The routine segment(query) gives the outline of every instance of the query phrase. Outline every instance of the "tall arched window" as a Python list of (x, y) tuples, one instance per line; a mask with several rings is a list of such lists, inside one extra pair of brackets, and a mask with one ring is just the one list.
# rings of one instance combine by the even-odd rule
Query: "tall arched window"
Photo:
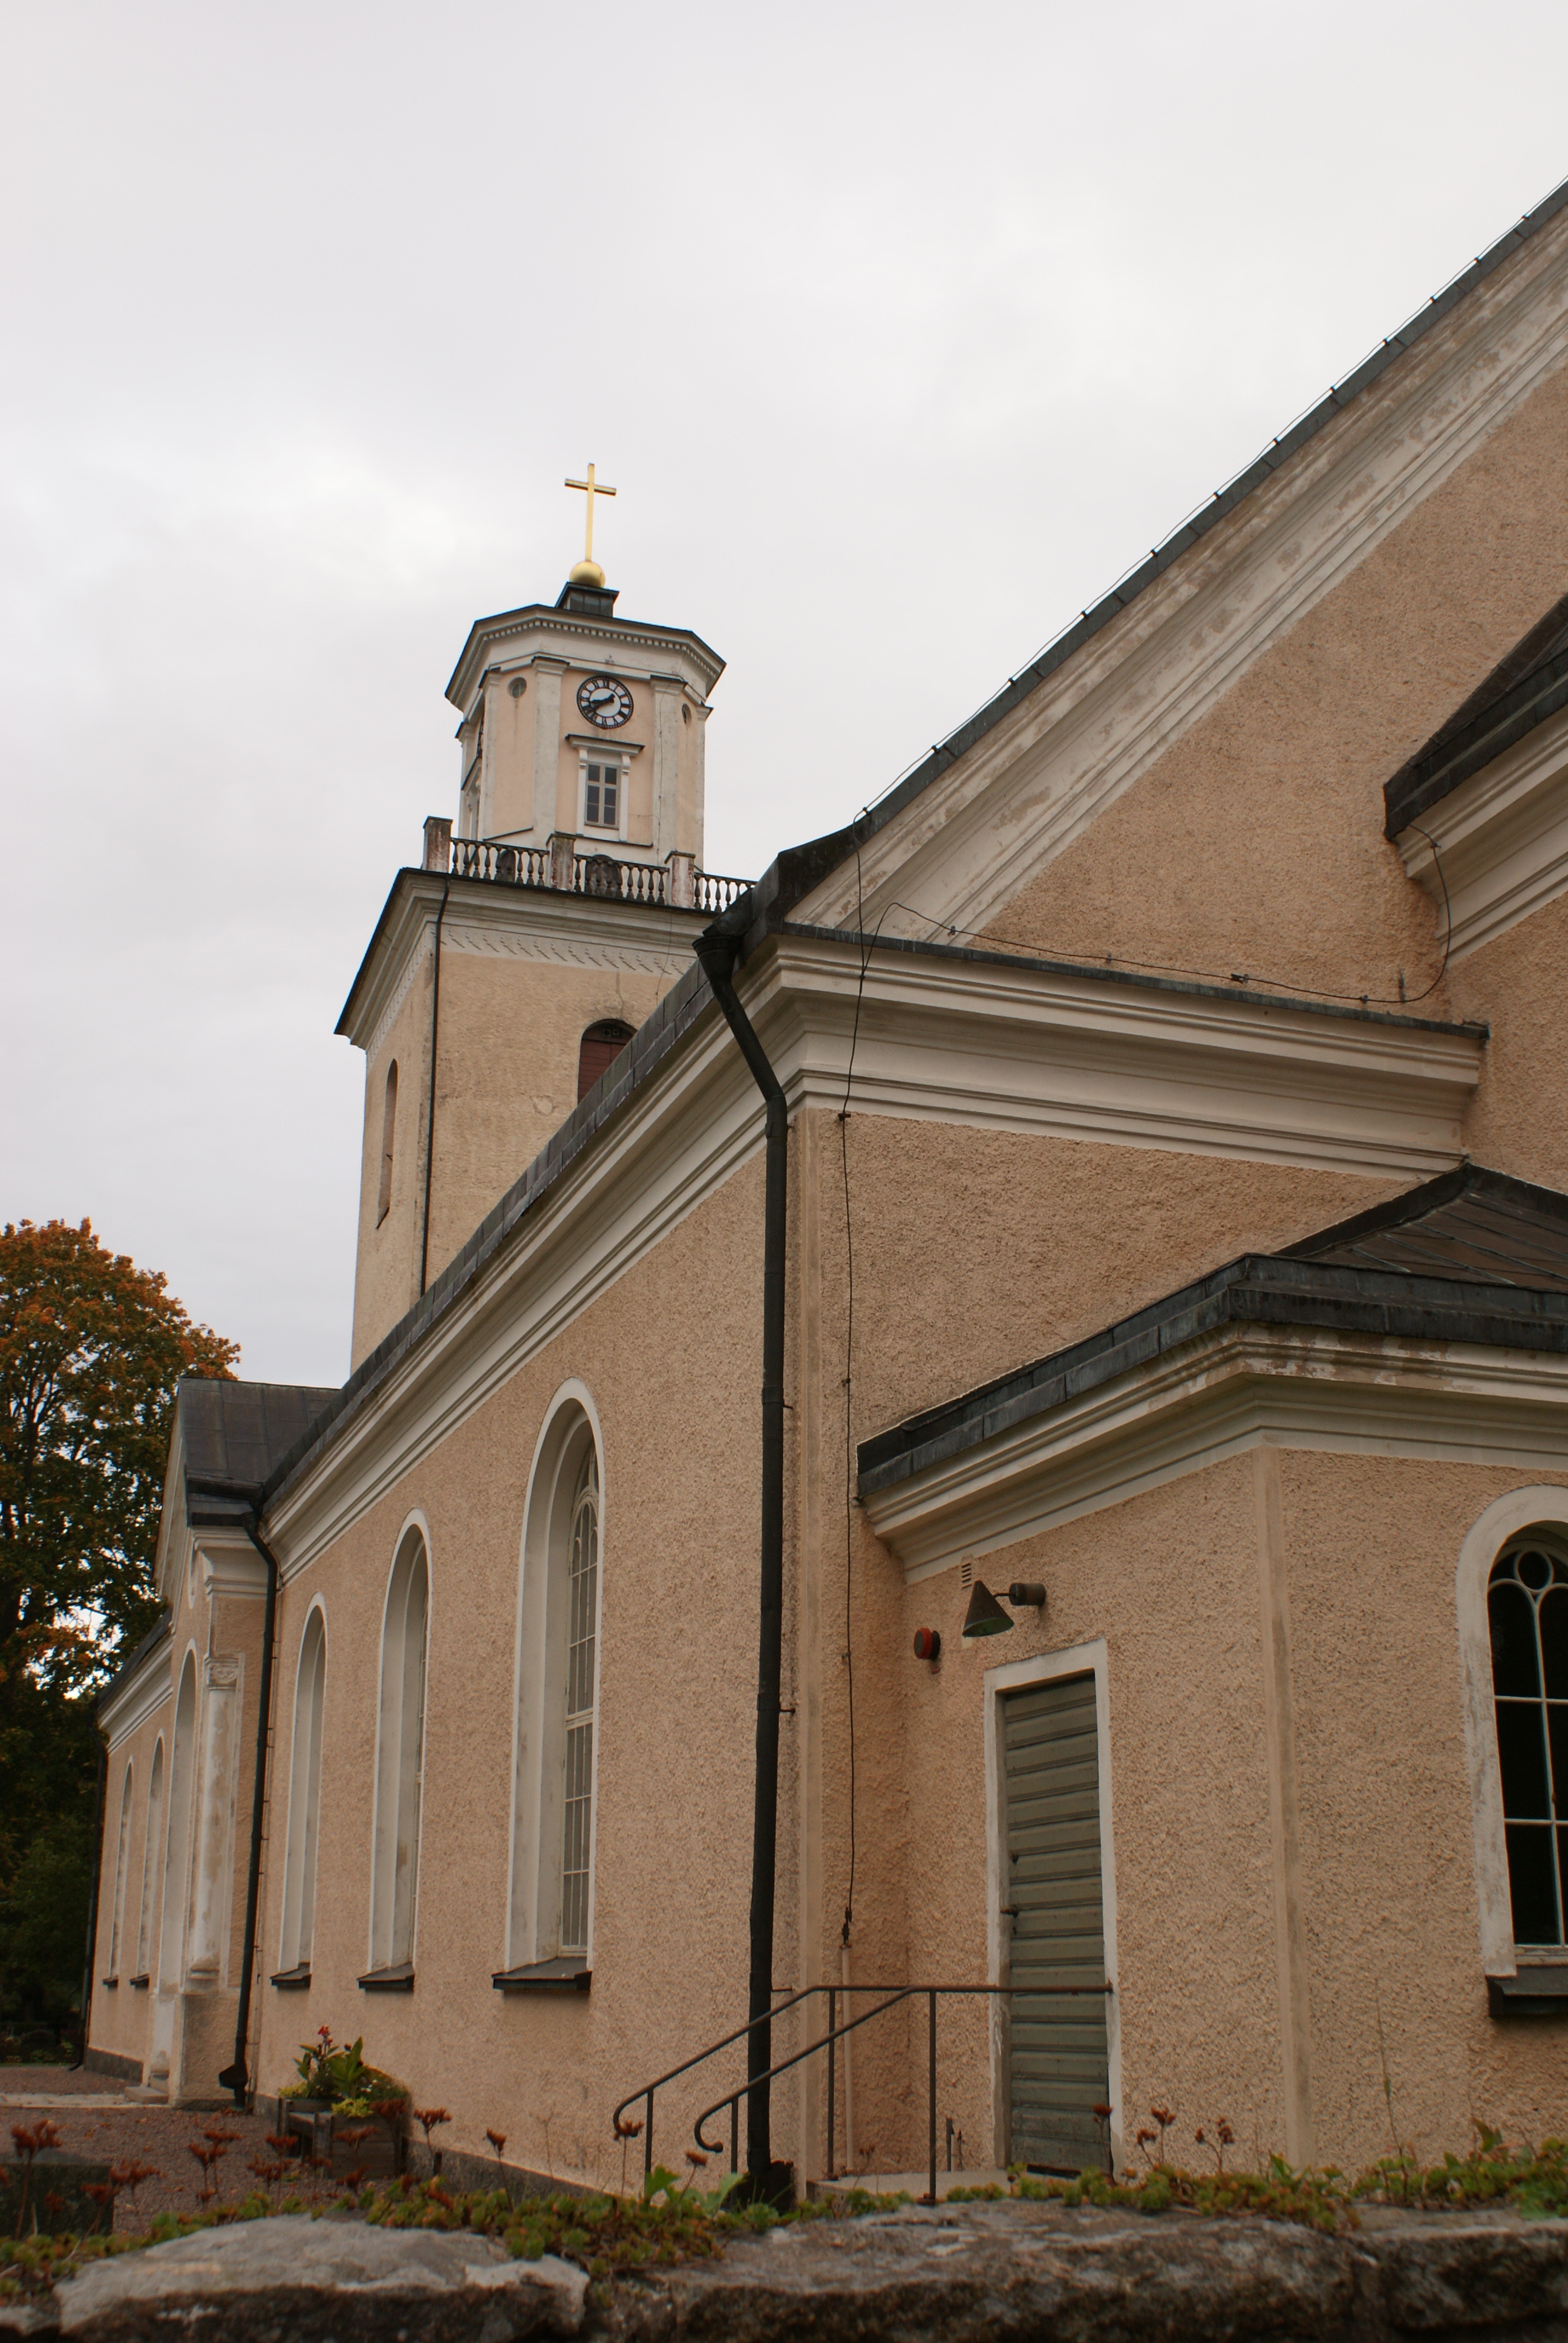
[(590, 1444), (583, 1459), (573, 1493), (568, 1575), (563, 1729), (563, 1807), (559, 1946), (560, 1953), (587, 1953), (589, 1897), (598, 1546), (598, 1480), (596, 1453)]
[(518, 1632), (518, 1704), (508, 1975), (524, 1986), (534, 1969), (553, 1976), (587, 1970), (592, 1923), (595, 1768), (601, 1483), (596, 1430), (574, 1386), (569, 1386), (547, 1423), (534, 1463), (525, 1530)]
[(294, 1719), (280, 1965), (281, 1973), (308, 1970), (311, 1959), (320, 1793), (320, 1765), (326, 1668), (324, 1618), (319, 1607), (310, 1610), (300, 1647)]
[(123, 1943), (129, 1832), (133, 1791), (133, 1766), (128, 1761), (124, 1775), (119, 1815), (116, 1857), (108, 1964), (108, 1977), (117, 1980)]
[(579, 1101), (608, 1069), (633, 1037), (634, 1028), (621, 1021), (602, 1019), (585, 1030), (580, 1041), (578, 1084), (578, 1097)]
[(378, 1732), (371, 1935), (371, 1973), (407, 1969), (412, 1965), (417, 1897), (428, 1579), (425, 1540), (417, 1526), (408, 1528), (399, 1547), (389, 1584), (384, 1622)]
[(1496, 1730), (1514, 1942), (1522, 1947), (1559, 1947), (1564, 1944), (1568, 1891), (1568, 1552), (1538, 1530), (1511, 1541), (1492, 1568), (1488, 1590)]
[(134, 1983), (146, 1984), (150, 1971), (158, 1865), (163, 1830), (164, 1783), (164, 1744), (161, 1735), (156, 1744), (149, 1781), (149, 1794), (140, 1892), (139, 1917)]
[(388, 1066), (385, 1091), (377, 1224), (377, 1228), (388, 1214), (391, 1201), (398, 1071), (397, 1061), (393, 1060)]

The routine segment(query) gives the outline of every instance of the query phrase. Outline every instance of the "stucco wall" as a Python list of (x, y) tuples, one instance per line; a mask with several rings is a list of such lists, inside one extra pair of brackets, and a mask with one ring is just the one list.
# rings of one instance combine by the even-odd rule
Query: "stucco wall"
[(1549, 1186), (1568, 1189), (1568, 1126), (1550, 1105), (1568, 1091), (1568, 898), (1559, 898), (1452, 966), (1448, 984), (1456, 1012), (1485, 1021), (1492, 1028), (1482, 1082), (1465, 1119), (1465, 1143), (1474, 1161)]
[[(1557, 372), (1291, 628), (1270, 643), (1230, 691), (989, 923), (988, 939), (1005, 948), (1121, 960), (1226, 980), (1235, 970), (1298, 989), (1320, 988), (1397, 1002), (1402, 970), (1409, 996), (1423, 992), (1441, 965), (1442, 925), (1383, 835), (1382, 785), (1561, 594), (1568, 568), (1568, 484), (1560, 458), (1568, 419), (1568, 375)], [(1422, 1002), (1423, 1013), (1447, 1013), (1442, 986)]]
[[(297, 2044), (324, 2022), (454, 2117), (447, 2142), (484, 2155), (487, 2127), (507, 2133), (509, 2159), (579, 2177), (618, 2177), (608, 2113), (615, 2097), (730, 2026), (744, 2008), (751, 1759), (755, 1714), (759, 1312), (751, 1303), (761, 1212), (761, 1168), (755, 1161), (373, 1506), (322, 1560), (286, 1582), (279, 1606), (279, 1719), (291, 1719), (300, 1639), (311, 1600), (326, 1607), (327, 1655), (316, 1929), (309, 1994), (261, 1990), (260, 2082), (270, 2090), (287, 2078)], [(489, 1980), (505, 1963), (519, 1559), (530, 1460), (553, 1393), (574, 1376), (592, 1393), (604, 1431), (594, 1989), (588, 1996), (501, 1996)], [(416, 1990), (410, 1996), (361, 1993), (354, 1982), (367, 1962), (371, 1815), (382, 1606), (399, 1532), (415, 1508), (428, 1525), (430, 1604)], [(263, 1960), (275, 1967), (281, 1925), (282, 1830), (269, 1844)], [(280, 1765), (273, 1813), (281, 1815), (287, 1785)]]

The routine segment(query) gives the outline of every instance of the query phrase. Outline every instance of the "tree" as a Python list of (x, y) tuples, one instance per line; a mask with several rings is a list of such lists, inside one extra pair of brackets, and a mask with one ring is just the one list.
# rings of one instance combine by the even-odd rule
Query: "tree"
[(0, 1232), (0, 1991), (7, 2014), (54, 2015), (64, 1991), (74, 2000), (91, 1864), (89, 1832), (98, 1740), (91, 1705), (116, 1666), (158, 1617), (153, 1574), (176, 1386), (181, 1375), (232, 1377), (238, 1346), (192, 1321), (158, 1275), (102, 1248), (88, 1224), (21, 1222)]

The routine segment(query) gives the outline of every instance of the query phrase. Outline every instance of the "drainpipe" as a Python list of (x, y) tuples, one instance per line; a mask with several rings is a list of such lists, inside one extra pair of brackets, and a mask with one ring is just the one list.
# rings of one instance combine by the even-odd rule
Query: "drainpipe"
[(246, 1534), (266, 1566), (262, 1654), (258, 1692), (256, 1740), (246, 1908), (234, 2061), (217, 2078), (221, 2087), (232, 2091), (236, 2109), (243, 2111), (246, 2103), (247, 2076), (246, 2056), (255, 1973), (260, 1865), (266, 1788), (268, 1744), (278, 1570), (277, 1562), (258, 1532), (260, 1489), (256, 1490), (252, 1513), (245, 1523)]
[(424, 1184), (419, 1294), (423, 1297), (427, 1282), (428, 1234), (434, 1151), (442, 931), (452, 878), (447, 870), (435, 929), (430, 1057), (427, 1128), (427, 1161)]
[(75, 2072), (85, 2067), (88, 2039), (98, 1915), (107, 1750), (99, 1734), (93, 1833), (94, 1859), (81, 2005), (81, 2035), (80, 2056), (68, 2071)]
[(766, 1102), (766, 1173), (763, 1274), (760, 1584), (752, 1875), (749, 1922), (749, 1986), (748, 2056), (747, 2166), (755, 2189), (766, 2191), (771, 2182), (770, 2087), (758, 2084), (771, 2067), (771, 2007), (776, 1882), (783, 1587), (783, 1413), (788, 1141), (788, 1110), (785, 1093), (732, 987), (739, 943), (715, 925), (704, 930), (695, 944), (696, 956)]

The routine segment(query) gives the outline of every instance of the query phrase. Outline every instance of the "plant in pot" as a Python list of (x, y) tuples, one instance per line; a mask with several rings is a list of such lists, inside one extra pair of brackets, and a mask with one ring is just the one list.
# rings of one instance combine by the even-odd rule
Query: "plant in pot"
[(346, 2046), (337, 2044), (328, 2027), (322, 2026), (313, 2042), (304, 2044), (296, 2064), (298, 2080), (282, 2090), (287, 2117), (377, 2118), (386, 2125), (390, 2148), (387, 2167), (396, 2171), (401, 2163), (401, 2141), (406, 2127), (408, 2093), (405, 2085), (363, 2059), (363, 2036)]

